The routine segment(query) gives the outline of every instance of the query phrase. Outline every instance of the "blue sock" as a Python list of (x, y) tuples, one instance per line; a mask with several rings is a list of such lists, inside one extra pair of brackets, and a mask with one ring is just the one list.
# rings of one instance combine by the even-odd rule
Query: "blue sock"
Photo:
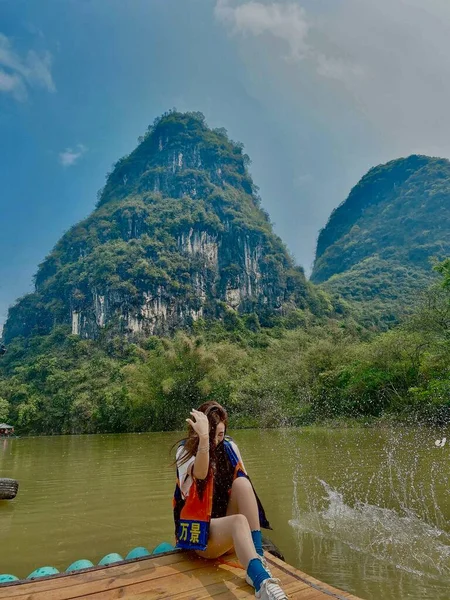
[(262, 582), (270, 577), (269, 573), (265, 569), (262, 562), (259, 558), (253, 558), (249, 563), (247, 568), (247, 572), (257, 592), (259, 592)]
[(259, 530), (252, 530), (251, 534), (256, 551), (258, 555), (263, 556), (264, 554), (262, 543), (262, 538), (261, 531)]

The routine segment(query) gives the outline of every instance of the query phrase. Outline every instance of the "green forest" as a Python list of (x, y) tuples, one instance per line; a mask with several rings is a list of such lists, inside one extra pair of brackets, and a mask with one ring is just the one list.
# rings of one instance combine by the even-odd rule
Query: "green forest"
[(11, 420), (22, 434), (53, 434), (156, 431), (182, 428), (187, 412), (207, 399), (214, 399), (224, 404), (231, 413), (231, 427), (271, 427), (307, 425), (317, 423), (367, 425), (386, 422), (417, 423), (441, 425), (450, 421), (450, 258), (437, 265), (440, 281), (425, 291), (414, 314), (399, 326), (383, 333), (369, 332), (351, 319), (319, 321), (311, 315), (309, 320), (273, 323), (271, 328), (262, 328), (256, 315), (238, 316), (213, 323), (200, 322), (192, 332), (179, 332), (170, 338), (152, 337), (133, 343), (106, 330), (102, 339), (96, 341), (79, 339), (62, 326), (56, 327), (50, 335), (14, 339), (1, 361), (0, 396), (0, 420)]

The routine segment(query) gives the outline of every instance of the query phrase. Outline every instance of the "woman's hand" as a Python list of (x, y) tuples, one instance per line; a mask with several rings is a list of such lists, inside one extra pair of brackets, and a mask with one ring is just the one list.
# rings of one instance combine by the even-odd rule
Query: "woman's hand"
[(194, 477), (199, 480), (203, 480), (207, 478), (209, 470), (209, 422), (207, 417), (204, 413), (194, 409), (192, 409), (191, 413), (192, 419), (186, 419), (187, 423), (192, 427), (199, 438), (199, 442), (192, 472)]
[(203, 436), (209, 437), (209, 422), (207, 417), (204, 413), (194, 409), (189, 413), (192, 415), (192, 419), (186, 419), (187, 423), (192, 426), (192, 427), (199, 437), (205, 437)]

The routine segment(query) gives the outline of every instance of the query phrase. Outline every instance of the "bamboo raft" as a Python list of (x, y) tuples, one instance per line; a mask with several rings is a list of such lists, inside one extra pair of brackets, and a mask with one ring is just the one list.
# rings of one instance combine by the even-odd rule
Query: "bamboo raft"
[[(168, 598), (179, 600), (198, 600), (212, 598), (219, 600), (254, 598), (254, 591), (245, 581), (245, 573), (234, 555), (228, 555), (214, 561), (200, 558), (193, 553), (175, 551), (127, 561), (104, 567), (97, 567), (72, 573), (65, 573), (32, 581), (25, 580), (0, 585), (0, 600), (65, 600), (81, 598), (92, 600), (150, 600)], [(266, 558), (270, 566), (273, 576), (280, 579), (283, 588), (291, 600), (361, 600), (355, 596), (332, 587), (298, 570), (270, 554), (266, 553)]]

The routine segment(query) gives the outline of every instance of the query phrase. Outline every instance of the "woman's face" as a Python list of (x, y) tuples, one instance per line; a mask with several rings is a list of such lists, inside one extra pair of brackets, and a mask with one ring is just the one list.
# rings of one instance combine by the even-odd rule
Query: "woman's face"
[(220, 443), (223, 442), (225, 434), (225, 423), (221, 422), (217, 424), (214, 441), (216, 446)]

